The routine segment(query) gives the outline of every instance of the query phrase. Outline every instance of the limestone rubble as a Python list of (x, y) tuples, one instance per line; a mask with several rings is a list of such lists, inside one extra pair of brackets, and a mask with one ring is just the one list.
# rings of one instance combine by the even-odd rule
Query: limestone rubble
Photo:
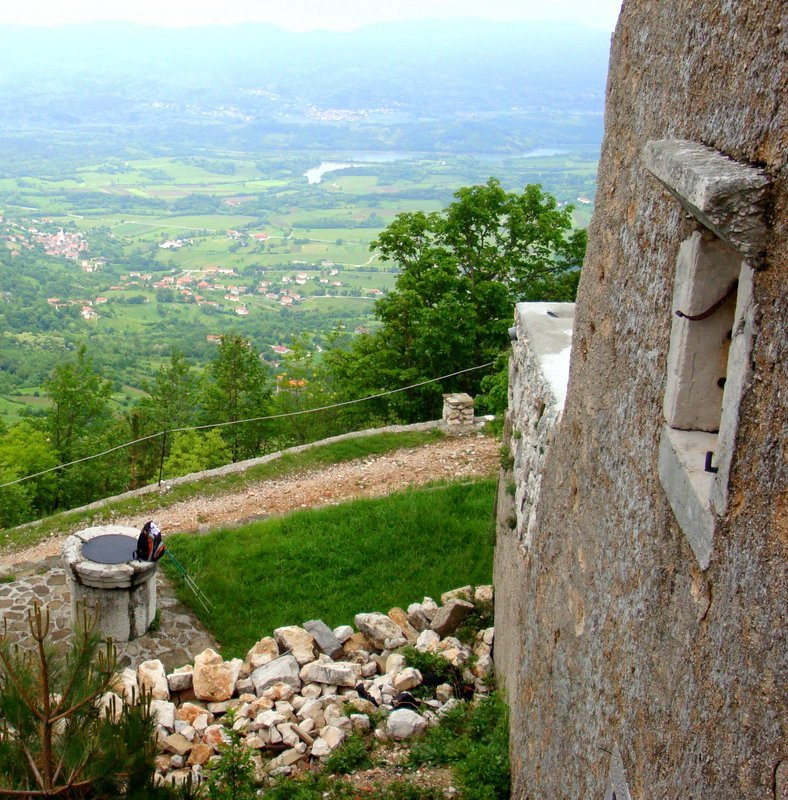
[(142, 662), (136, 670), (125, 669), (117, 686), (126, 703), (135, 701), (142, 684), (154, 690), (153, 708), (158, 728), (157, 780), (181, 782), (191, 773), (198, 780), (230, 740), (229, 725), (238, 734), (243, 745), (254, 751), (255, 770), (261, 779), (298, 773), (330, 755), (352, 732), (372, 732), (377, 740), (401, 740), (421, 734), (457, 702), (454, 686), (443, 683), (421, 700), (403, 692), (417, 692), (424, 680), (420, 671), (408, 665), (401, 651), (408, 641), (421, 651), (439, 654), (461, 670), (464, 689), (473, 694), (486, 695), (492, 670), (493, 627), (479, 631), (472, 645), (463, 644), (451, 635), (476, 602), (490, 602), (492, 587), (464, 587), (442, 595), (442, 607), (428, 597), (403, 609), (355, 615), (357, 629), (345, 625), (332, 630), (319, 619), (281, 628), (253, 645), (243, 662), (239, 658), (227, 661), (210, 648), (197, 655), (194, 661), (166, 675), (158, 662)]

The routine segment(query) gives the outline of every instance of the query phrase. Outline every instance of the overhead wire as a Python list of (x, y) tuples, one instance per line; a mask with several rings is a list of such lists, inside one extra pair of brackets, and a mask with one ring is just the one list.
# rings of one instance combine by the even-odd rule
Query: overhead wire
[(0, 489), (14, 485), (81, 463), (100, 458), (109, 454), (168, 434), (208, 429), (266, 421), (320, 412), (342, 407), (384, 397), (447, 379), (462, 374), (486, 368), (495, 363), (491, 361), (484, 364), (456, 371), (445, 375), (415, 383), (407, 386), (385, 391), (355, 399), (343, 401), (315, 408), (277, 414), (195, 426), (173, 428), (147, 435), (134, 440), (117, 445), (98, 453), (83, 457), (10, 481), (0, 484)]

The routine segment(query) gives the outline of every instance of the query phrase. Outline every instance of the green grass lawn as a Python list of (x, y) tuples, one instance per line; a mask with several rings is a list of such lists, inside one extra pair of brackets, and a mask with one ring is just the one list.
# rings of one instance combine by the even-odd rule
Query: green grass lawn
[[(168, 546), (214, 605), (209, 616), (182, 582), (177, 582), (180, 598), (191, 605), (222, 646), (224, 657), (243, 657), (252, 644), (281, 625), (299, 625), (310, 618), (321, 618), (330, 626), (352, 623), (356, 612), (386, 611), (396, 605), (404, 607), (426, 595), (438, 598), (442, 592), (466, 584), (491, 583), (494, 540), (493, 511), (495, 480), (483, 480), (470, 483), (440, 485), (401, 492), (377, 499), (352, 501), (335, 507), (297, 512), (236, 529), (222, 530), (204, 536), (172, 535), (166, 538)], [(165, 557), (164, 567), (174, 579), (178, 575)]]

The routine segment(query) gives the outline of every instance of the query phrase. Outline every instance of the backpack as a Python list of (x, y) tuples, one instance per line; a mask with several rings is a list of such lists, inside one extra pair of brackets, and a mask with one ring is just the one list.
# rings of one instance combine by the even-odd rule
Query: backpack
[(137, 547), (133, 554), (136, 559), (142, 561), (156, 561), (160, 559), (164, 553), (166, 548), (163, 542), (161, 531), (154, 521), (148, 521), (143, 527), (138, 537), (137, 543)]

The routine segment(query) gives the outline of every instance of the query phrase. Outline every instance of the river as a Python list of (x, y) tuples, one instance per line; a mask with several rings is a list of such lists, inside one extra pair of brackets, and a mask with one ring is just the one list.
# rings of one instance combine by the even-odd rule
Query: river
[[(323, 161), (317, 166), (307, 170), (304, 174), (309, 184), (319, 184), (325, 174), (335, 171), (364, 166), (371, 163), (387, 163), (402, 159), (440, 157), (439, 154), (398, 152), (399, 151), (362, 151), (348, 154), (352, 161)], [(567, 151), (548, 148), (538, 148), (518, 155), (506, 154), (483, 154), (483, 157), (499, 160), (510, 158), (531, 158), (548, 157), (560, 154)]]

